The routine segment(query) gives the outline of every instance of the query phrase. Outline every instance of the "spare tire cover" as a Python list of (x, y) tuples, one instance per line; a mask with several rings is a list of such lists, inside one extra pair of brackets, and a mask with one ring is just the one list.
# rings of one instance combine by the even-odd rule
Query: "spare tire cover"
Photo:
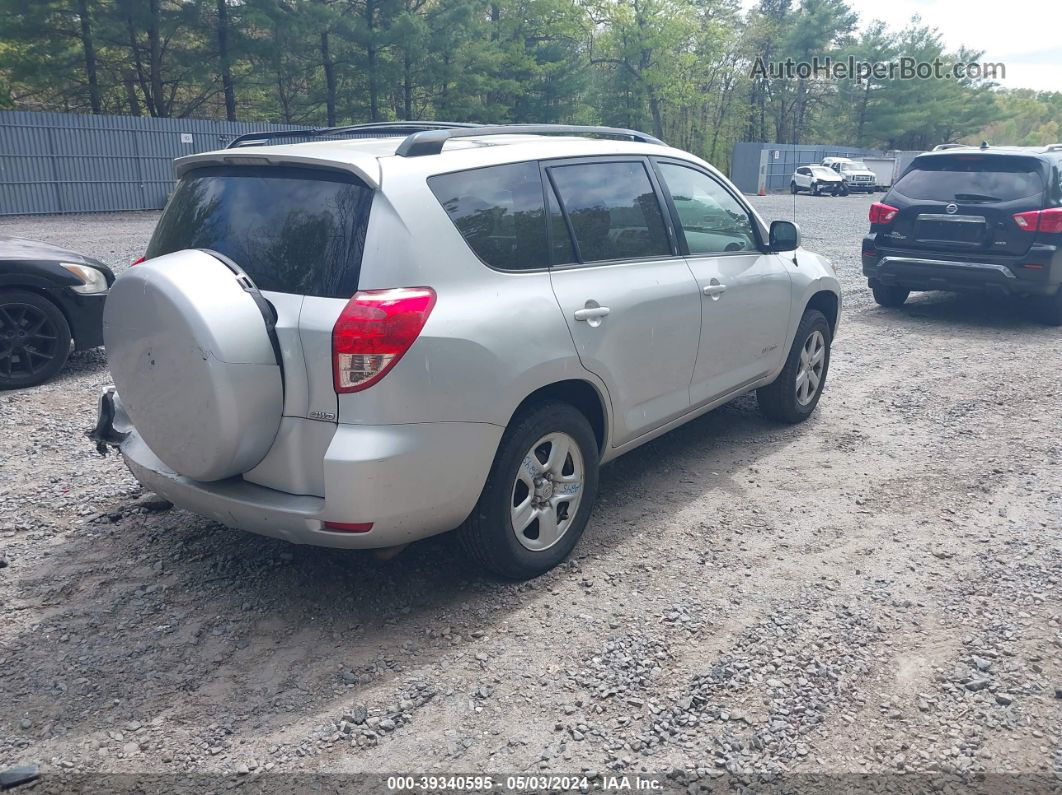
[(283, 409), (283, 380), (265, 315), (246, 285), (251, 283), (212, 255), (201, 250), (184, 250), (149, 260), (127, 270), (112, 285), (104, 310), (104, 337), (110, 369), (123, 405), (140, 436), (160, 460), (180, 474), (199, 481), (219, 480), (250, 470), (265, 457), (278, 431)]

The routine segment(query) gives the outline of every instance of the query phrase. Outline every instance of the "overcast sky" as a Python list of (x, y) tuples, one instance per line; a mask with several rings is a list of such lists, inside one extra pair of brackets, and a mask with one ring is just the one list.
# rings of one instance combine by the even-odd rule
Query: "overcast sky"
[[(882, 18), (894, 30), (904, 27), (914, 15), (919, 15), (926, 24), (938, 28), (949, 50), (956, 50), (961, 46), (985, 52), (983, 62), (1003, 62), (1006, 66), (1006, 79), (997, 81), (1004, 87), (1062, 91), (1062, 0), (892, 0), (848, 0), (849, 5), (859, 14), (862, 27), (875, 18)], [(754, 6), (757, 0), (742, 0), (746, 8)]]

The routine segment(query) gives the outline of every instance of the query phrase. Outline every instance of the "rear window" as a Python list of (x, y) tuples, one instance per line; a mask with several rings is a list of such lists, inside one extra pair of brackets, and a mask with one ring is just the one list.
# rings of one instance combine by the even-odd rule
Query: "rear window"
[(1028, 197), (1041, 196), (1045, 189), (1039, 161), (1030, 158), (965, 155), (952, 157), (937, 157), (916, 160), (911, 171), (905, 174), (892, 188), (895, 192), (912, 199), (952, 202), (957, 200), (962, 201), (1005, 202)]
[(468, 244), (480, 259), (491, 267), (506, 270), (521, 270), (543, 268), (549, 265), (542, 183), (537, 162), (527, 162), (495, 166), (429, 177), (428, 185)]
[(321, 170), (266, 166), (262, 167), (225, 167), (196, 169), (182, 177), (165, 209), (145, 254), (150, 258), (189, 248), (211, 249), (225, 255), (242, 267), (261, 290), (312, 296), (348, 298), (357, 290), (358, 276), (373, 190), (352, 175)]

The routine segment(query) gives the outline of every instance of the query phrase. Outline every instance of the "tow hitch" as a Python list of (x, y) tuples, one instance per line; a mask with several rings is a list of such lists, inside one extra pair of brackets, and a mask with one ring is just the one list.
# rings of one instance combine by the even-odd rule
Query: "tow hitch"
[(102, 456), (106, 456), (108, 446), (112, 446), (117, 449), (127, 437), (129, 433), (119, 432), (113, 426), (116, 412), (114, 400), (115, 388), (112, 386), (105, 389), (99, 397), (98, 408), (98, 418), (96, 426), (91, 430), (86, 432), (86, 436), (96, 443), (97, 452)]

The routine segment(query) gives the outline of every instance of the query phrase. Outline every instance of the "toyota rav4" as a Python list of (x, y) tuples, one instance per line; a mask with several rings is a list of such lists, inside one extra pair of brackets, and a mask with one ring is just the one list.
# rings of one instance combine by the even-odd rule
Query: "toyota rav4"
[(404, 124), (300, 132), (309, 142), (278, 143), (284, 132), (245, 137), (226, 150), (176, 160), (177, 185), (142, 261), (117, 278), (106, 306), (104, 335), (115, 386), (102, 394), (94, 440), (117, 447), (137, 480), (177, 505), (234, 527), (299, 543), (350, 548), (394, 547), (456, 528), (468, 552), (487, 569), (515, 579), (538, 575), (565, 559), (583, 532), (598, 492), (598, 466), (752, 389), (765, 415), (791, 424), (808, 418), (822, 395), (839, 314), (840, 288), (828, 261), (801, 248), (795, 225), (777, 220), (769, 229), (729, 182), (706, 162), (640, 133), (603, 128)]

